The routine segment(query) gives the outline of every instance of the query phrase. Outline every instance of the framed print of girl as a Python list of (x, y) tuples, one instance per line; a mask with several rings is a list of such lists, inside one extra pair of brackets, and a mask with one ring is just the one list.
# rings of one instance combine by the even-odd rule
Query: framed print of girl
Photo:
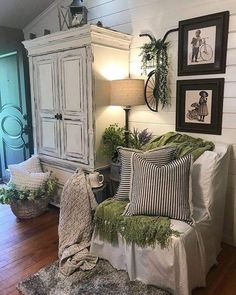
[(188, 80), (181, 80), (177, 81), (177, 89), (176, 120), (176, 130), (181, 131), (202, 133), (215, 134), (221, 134), (222, 124), (223, 95), (224, 85), (224, 78), (218, 78), (216, 79)]
[(229, 17), (229, 11), (222, 12), (186, 20), (179, 22), (179, 37), (178, 60), (178, 76), (187, 75), (198, 75), (202, 74), (225, 73), (226, 65), (226, 56), (228, 35)]
[(200, 97), (198, 102), (194, 102), (190, 104), (191, 108), (192, 109), (188, 109), (186, 114), (187, 118), (191, 121), (193, 120), (203, 122), (205, 122), (205, 117), (209, 115), (207, 103), (208, 97), (208, 92), (204, 90), (205, 91), (200, 91), (199, 94)]
[(199, 96), (200, 94), (199, 105), (199, 111), (198, 109), (199, 117), (199, 121), (204, 122), (204, 119), (207, 115), (208, 117), (208, 111), (207, 102), (208, 92), (206, 91), (200, 91)]

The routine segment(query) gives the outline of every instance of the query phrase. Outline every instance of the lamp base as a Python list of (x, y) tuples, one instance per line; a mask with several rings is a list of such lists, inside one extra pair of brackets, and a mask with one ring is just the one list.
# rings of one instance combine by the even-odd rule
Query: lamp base
[(131, 107), (130, 106), (126, 106), (125, 108), (124, 106), (125, 116), (125, 146), (128, 147), (129, 145), (129, 113), (131, 109)]

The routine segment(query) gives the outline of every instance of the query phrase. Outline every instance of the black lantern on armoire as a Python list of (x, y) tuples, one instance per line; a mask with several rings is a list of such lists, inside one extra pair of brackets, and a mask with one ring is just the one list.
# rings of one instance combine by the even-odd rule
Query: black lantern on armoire
[(83, 5), (83, 0), (73, 0), (73, 1), (69, 7), (71, 15), (71, 26), (73, 27), (82, 26), (86, 24), (87, 24), (87, 17), (88, 11), (86, 7), (86, 6)]

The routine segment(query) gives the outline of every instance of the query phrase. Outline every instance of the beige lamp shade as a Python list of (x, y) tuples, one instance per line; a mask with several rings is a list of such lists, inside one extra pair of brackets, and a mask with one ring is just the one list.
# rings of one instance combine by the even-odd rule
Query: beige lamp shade
[(144, 99), (144, 80), (142, 79), (124, 79), (120, 80), (114, 80), (110, 82), (110, 103), (111, 105), (120, 106), (132, 106), (141, 105), (145, 104)]

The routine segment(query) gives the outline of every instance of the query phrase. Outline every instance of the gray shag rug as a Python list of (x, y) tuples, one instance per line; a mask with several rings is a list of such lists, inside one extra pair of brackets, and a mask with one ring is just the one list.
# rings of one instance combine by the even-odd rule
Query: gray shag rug
[(23, 295), (108, 295), (112, 294), (121, 295), (170, 295), (170, 293), (153, 286), (149, 286), (137, 281), (131, 282), (126, 272), (124, 271), (119, 271), (115, 269), (105, 260), (99, 260), (98, 264), (93, 270), (84, 272), (82, 271), (78, 271), (67, 277), (61, 274), (58, 269), (58, 261), (47, 267), (42, 269), (37, 273), (31, 276), (18, 284), (17, 288)]

